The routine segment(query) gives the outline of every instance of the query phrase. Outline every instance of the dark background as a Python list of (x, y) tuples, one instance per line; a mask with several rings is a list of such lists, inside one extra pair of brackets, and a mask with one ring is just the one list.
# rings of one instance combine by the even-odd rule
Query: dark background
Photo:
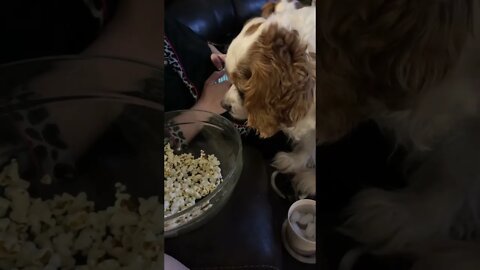
[[(87, 47), (97, 36), (100, 32), (99, 21), (92, 17), (89, 10), (83, 2), (83, 0), (16, 0), (12, 1), (1, 1), (0, 6), (0, 63), (4, 63), (24, 59), (66, 54), (77, 54)], [(115, 10), (116, 1), (106, 1), (109, 7), (106, 17), (108, 22)], [(100, 6), (103, 1), (99, 0), (94, 3)]]

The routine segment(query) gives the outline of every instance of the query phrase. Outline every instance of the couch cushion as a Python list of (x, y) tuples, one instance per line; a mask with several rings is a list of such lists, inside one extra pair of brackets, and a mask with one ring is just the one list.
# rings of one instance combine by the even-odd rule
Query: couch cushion
[(245, 21), (261, 14), (261, 8), (267, 0), (173, 0), (167, 3), (166, 16), (176, 20), (192, 29), (196, 33), (200, 35), (203, 39), (220, 44), (228, 44), (238, 33), (241, 29)]
[(166, 14), (167, 17), (178, 20), (181, 23), (187, 26), (204, 39), (210, 41), (222, 43), (226, 42), (229, 37), (226, 37), (227, 34), (232, 32), (237, 24), (235, 11), (231, 1), (219, 0), (175, 0), (167, 7)]
[(261, 10), (262, 6), (269, 0), (232, 0), (234, 6), (236, 11), (237, 17), (237, 22), (240, 23), (239, 27), (241, 28), (242, 27), (244, 22), (249, 19), (253, 17), (256, 17), (261, 15)]

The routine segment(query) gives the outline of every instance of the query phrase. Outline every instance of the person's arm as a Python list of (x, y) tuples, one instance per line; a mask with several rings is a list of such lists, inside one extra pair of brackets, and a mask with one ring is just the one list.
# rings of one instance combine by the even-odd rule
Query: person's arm
[(98, 39), (81, 54), (87, 55), (103, 55), (124, 57), (137, 60), (157, 66), (163, 66), (163, 51), (164, 11), (163, 1), (153, 0), (120, 0), (116, 13), (113, 19), (105, 28)]
[[(147, 63), (158, 67), (158, 71), (163, 70), (163, 1), (151, 0), (120, 0), (117, 12), (101, 34), (81, 55), (86, 56), (92, 55), (111, 56), (125, 58)], [(122, 63), (87, 57), (85, 61), (62, 61), (56, 62), (52, 70), (28, 81), (28, 87), (39, 97), (53, 97), (86, 94), (91, 94), (96, 91), (102, 91), (97, 94), (116, 93), (140, 88), (145, 79), (154, 76), (163, 76), (162, 71), (154, 75), (154, 68), (142, 67), (137, 64), (130, 65), (126, 62)], [(105, 106), (93, 106), (85, 109), (85, 102), (73, 102), (66, 106), (48, 106), (49, 118), (58, 128), (62, 140), (68, 147), (68, 151), (75, 158), (82, 154), (89, 146), (124, 110), (124, 105), (120, 104)]]
[[(218, 84), (214, 84), (215, 81), (225, 74), (225, 70), (215, 72), (206, 80), (202, 94), (199, 99), (189, 110), (197, 110), (211, 112), (217, 114), (222, 114), (226, 110), (221, 107), (220, 103), (226, 93), (231, 86), (230, 82), (226, 81)], [(179, 140), (184, 144), (187, 143), (199, 133), (202, 127), (199, 125), (183, 125), (179, 131), (170, 130), (167, 135)], [(173, 119), (173, 122), (182, 122), (195, 120), (196, 114), (193, 112), (186, 112)]]

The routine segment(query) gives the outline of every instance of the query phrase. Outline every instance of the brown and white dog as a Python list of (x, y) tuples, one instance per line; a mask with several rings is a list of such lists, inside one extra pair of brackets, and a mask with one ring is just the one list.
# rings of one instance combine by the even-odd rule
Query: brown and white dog
[(281, 0), (275, 7), (273, 13), (263, 17), (255, 18), (247, 22), (238, 36), (233, 40), (228, 49), (225, 64), (232, 86), (222, 101), (223, 105), (235, 119), (246, 120), (248, 125), (256, 129), (262, 138), (267, 138), (281, 131), (291, 138), (294, 144), (294, 149), (291, 153), (281, 152), (276, 155), (273, 164), (281, 173), (291, 173), (295, 175), (292, 181), (296, 189), (300, 194), (315, 195), (315, 148), (316, 144), (315, 121), (316, 113), (315, 98), (316, 76), (315, 66), (316, 38), (315, 7), (305, 7), (298, 9), (294, 1)]
[[(480, 0), (372, 0), (356, 1), (323, 0), (316, 3), (319, 13), (319, 49), (317, 74), (310, 68), (316, 64), (312, 57), (315, 53), (315, 8), (309, 16), (305, 9), (276, 11), (266, 19), (258, 18), (248, 22), (229, 48), (226, 65), (233, 84), (224, 101), (234, 117), (245, 119), (266, 138), (281, 129), (297, 141), (297, 148), (291, 153), (280, 153), (273, 164), (279, 168), (298, 168), (305, 163), (303, 141), (311, 149), (317, 143), (335, 142), (364, 121), (373, 119), (385, 130), (390, 132), (395, 142), (408, 148), (417, 166), (408, 176), (409, 186), (397, 191), (367, 189), (361, 192), (353, 199), (347, 212), (348, 218), (341, 230), (371, 250), (381, 254), (399, 253), (412, 255), (416, 260), (412, 269), (480, 269), (480, 247), (477, 242), (480, 237)], [(313, 126), (316, 122), (316, 134), (311, 136)], [(318, 91), (312, 90), (318, 83)]]

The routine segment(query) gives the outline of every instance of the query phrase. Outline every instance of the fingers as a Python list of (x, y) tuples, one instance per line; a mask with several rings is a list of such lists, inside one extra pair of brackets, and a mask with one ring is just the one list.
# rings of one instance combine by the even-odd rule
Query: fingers
[(212, 54), (221, 54), (221, 53), (215, 46), (215, 45), (209, 42), (208, 41), (208, 45), (211, 50)]
[(219, 70), (221, 71), (217, 71), (213, 72), (205, 82), (206, 85), (212, 84), (224, 75), (227, 73), (223, 70)]
[(217, 56), (221, 58), (223, 62), (224, 63), (225, 63), (226, 55), (227, 54), (218, 54)]
[(214, 53), (215, 54), (211, 54), (211, 60), (214, 65), (218, 70), (222, 70), (224, 67), (225, 59), (226, 55), (222, 54), (218, 54)]

